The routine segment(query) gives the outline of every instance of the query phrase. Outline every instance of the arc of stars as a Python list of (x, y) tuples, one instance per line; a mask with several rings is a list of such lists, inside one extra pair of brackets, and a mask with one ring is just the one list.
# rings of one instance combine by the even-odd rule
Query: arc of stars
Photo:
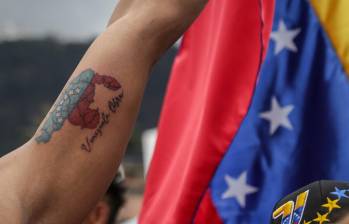
[(331, 200), (331, 199), (327, 197), (327, 204), (323, 204), (322, 207), (328, 208), (329, 212), (330, 213), (331, 213), (333, 209), (338, 208), (342, 208), (337, 204), (339, 201), (339, 199), (335, 200)]
[(327, 218), (328, 214), (329, 213), (327, 213), (323, 215), (321, 215), (318, 211), (317, 215), (318, 217), (312, 221), (318, 222), (319, 224), (323, 224), (324, 222), (328, 222), (331, 221)]

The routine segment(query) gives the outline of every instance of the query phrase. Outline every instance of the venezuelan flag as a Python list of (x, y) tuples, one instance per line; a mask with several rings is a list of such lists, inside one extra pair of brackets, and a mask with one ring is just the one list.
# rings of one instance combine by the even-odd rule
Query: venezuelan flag
[[(203, 14), (186, 35), (174, 67), (159, 127), (159, 138), (147, 181), (145, 197), (140, 223), (181, 224), (191, 223), (206, 224), (259, 224), (270, 223), (274, 204), (284, 196), (300, 187), (320, 179), (349, 180), (349, 0), (275, 0), (275, 11), (271, 0), (212, 0)], [(302, 214), (305, 203), (297, 205), (296, 220), (291, 206), (286, 223), (303, 223)]]

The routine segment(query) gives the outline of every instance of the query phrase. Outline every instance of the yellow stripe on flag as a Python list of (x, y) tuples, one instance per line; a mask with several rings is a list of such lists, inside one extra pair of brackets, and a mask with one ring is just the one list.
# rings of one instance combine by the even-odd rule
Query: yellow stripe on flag
[(310, 0), (321, 22), (330, 38), (333, 45), (347, 74), (349, 75), (349, 0)]

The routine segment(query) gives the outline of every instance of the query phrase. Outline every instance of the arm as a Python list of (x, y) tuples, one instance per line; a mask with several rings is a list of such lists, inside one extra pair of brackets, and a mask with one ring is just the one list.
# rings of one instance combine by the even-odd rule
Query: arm
[(131, 133), (151, 67), (159, 57), (185, 30), (193, 21), (205, 4), (206, 0), (136, 0), (132, 7), (108, 27), (106, 31), (100, 35), (88, 50), (35, 135), (29, 142), (0, 160), (0, 178), (3, 182), (0, 186), (0, 219), (6, 223), (41, 223), (60, 224), (79, 223), (94, 205), (106, 190), (116, 171)]
[(135, 0), (120, 0), (118, 3), (118, 7), (116, 7), (112, 14), (112, 15), (108, 23), (108, 27), (110, 25), (123, 16), (131, 9), (131, 7)]

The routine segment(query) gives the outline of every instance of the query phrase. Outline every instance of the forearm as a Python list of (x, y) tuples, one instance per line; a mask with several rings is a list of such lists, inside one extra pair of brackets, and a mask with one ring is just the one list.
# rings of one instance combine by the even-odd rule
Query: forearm
[(109, 26), (117, 20), (123, 16), (130, 10), (132, 5), (135, 1), (136, 0), (119, 0), (118, 5), (114, 10), (108, 22), (108, 26)]
[(116, 171), (128, 142), (151, 67), (162, 53), (179, 37), (194, 19), (198, 12), (174, 9), (167, 10), (163, 4), (155, 5), (148, 3), (129, 11), (110, 26), (92, 45), (83, 58), (62, 92), (57, 101), (41, 125), (34, 138), (20, 149), (3, 159), (10, 162), (20, 158), (22, 162), (13, 169), (19, 175), (13, 181), (12, 185), (18, 186), (18, 198), (27, 213), (23, 215), (29, 222), (42, 223), (78, 223), (105, 191)]
[[(37, 179), (37, 186), (33, 186), (33, 196), (41, 199), (40, 205), (52, 200), (53, 208), (44, 213), (38, 207), (37, 214), (44, 214), (44, 217), (34, 217), (34, 221), (43, 219), (47, 223), (77, 223), (94, 205), (107, 188), (116, 171), (128, 142), (132, 127), (136, 117), (141, 98), (155, 55), (144, 48), (148, 40), (140, 40), (139, 35), (142, 31), (137, 29), (138, 24), (132, 26), (133, 20), (119, 21), (112, 26), (95, 41), (84, 57), (53, 108), (39, 129), (29, 148), (32, 158), (45, 158), (45, 163), (31, 165), (32, 173), (38, 173), (45, 169), (45, 179)], [(47, 143), (38, 141), (43, 133), (44, 122), (49, 122), (62, 97), (70, 91), (70, 84), (86, 70), (90, 69), (102, 76), (109, 77), (113, 82), (117, 81), (120, 85), (120, 89), (112, 90), (105, 87), (105, 83), (95, 83), (95, 93), (91, 96), (94, 102), (89, 105), (89, 109), (98, 111), (92, 120), (87, 118), (88, 114), (82, 109), (83, 121), (72, 122), (75, 118), (66, 118), (61, 129), (53, 132), (51, 138)], [(42, 189), (42, 195), (37, 195), (38, 189)], [(47, 168), (47, 163), (56, 164)], [(62, 185), (67, 189), (62, 191)], [(73, 203), (70, 198), (74, 198)]]

